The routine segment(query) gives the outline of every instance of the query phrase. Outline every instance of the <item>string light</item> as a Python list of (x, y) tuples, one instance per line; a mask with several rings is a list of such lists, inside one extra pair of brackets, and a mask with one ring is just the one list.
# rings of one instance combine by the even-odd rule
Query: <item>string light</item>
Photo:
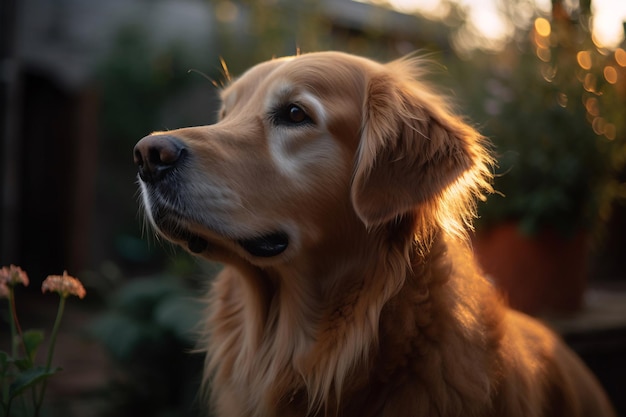
[(581, 51), (579, 52), (578, 52), (576, 57), (578, 63), (580, 67), (586, 70), (590, 70), (592, 66), (592, 64), (591, 55), (589, 51)]
[(551, 33), (551, 25), (550, 23), (547, 19), (540, 17), (536, 19), (534, 24), (536, 32), (541, 36), (545, 38), (549, 37)]
[(604, 67), (603, 73), (605, 78), (607, 82), (611, 84), (615, 84), (617, 82), (618, 78), (618, 74), (616, 69), (612, 66), (609, 65)]
[(615, 60), (618, 65), (622, 67), (626, 67), (626, 52), (625, 50), (621, 48), (617, 48), (614, 53)]

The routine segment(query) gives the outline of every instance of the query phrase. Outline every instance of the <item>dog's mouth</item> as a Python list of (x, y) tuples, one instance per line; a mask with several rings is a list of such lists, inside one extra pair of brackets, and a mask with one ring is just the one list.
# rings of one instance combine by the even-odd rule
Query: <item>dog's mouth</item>
[(157, 215), (154, 219), (155, 227), (159, 230), (169, 239), (180, 242), (185, 242), (189, 250), (194, 253), (197, 254), (204, 252), (209, 246), (209, 242), (201, 236), (193, 234), (180, 225), (180, 222), (166, 216), (161, 216)]
[[(287, 248), (289, 244), (289, 238), (287, 234), (283, 232), (274, 232), (257, 236), (252, 238), (240, 239), (236, 239), (235, 242), (251, 255), (257, 257), (267, 258), (276, 256), (284, 252)], [(209, 246), (209, 241), (201, 236), (191, 233), (183, 231), (177, 228), (165, 228), (166, 233), (172, 237), (185, 242), (190, 252), (197, 254), (205, 252)], [(160, 229), (163, 230), (163, 224)]]
[(189, 250), (193, 253), (198, 254), (203, 252), (207, 249), (209, 244), (207, 240), (199, 236), (192, 235), (187, 238), (187, 246)]
[[(250, 254), (256, 257), (260, 257), (267, 258), (276, 256), (285, 251), (288, 246), (289, 242), (288, 236), (284, 233), (280, 232), (275, 232), (248, 239), (238, 239), (237, 243)], [(209, 244), (207, 240), (199, 236), (193, 235), (189, 235), (186, 239), (188, 249), (192, 252), (198, 254), (203, 252), (208, 248)]]
[[(178, 216), (174, 217), (165, 214), (160, 210), (154, 210), (152, 216), (155, 226), (171, 239), (182, 243), (186, 245), (190, 252), (197, 254), (203, 253), (208, 249), (210, 244), (208, 240), (201, 236), (192, 232)], [(250, 238), (233, 238), (236, 243), (252, 256), (266, 258), (277, 256), (285, 251), (289, 244), (289, 237), (286, 232), (277, 231), (258, 235)]]

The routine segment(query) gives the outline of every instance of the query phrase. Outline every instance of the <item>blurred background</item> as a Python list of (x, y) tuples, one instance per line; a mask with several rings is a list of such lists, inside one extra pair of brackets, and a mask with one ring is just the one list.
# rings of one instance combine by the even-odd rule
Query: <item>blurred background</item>
[[(0, 265), (18, 264), (30, 275), (31, 285), (17, 292), (17, 307), (24, 327), (50, 328), (56, 304), (38, 291), (44, 276), (67, 270), (85, 283), (88, 297), (69, 301), (56, 360), (65, 370), (52, 380), (44, 415), (83, 416), (195, 416), (203, 410), (197, 396), (202, 358), (193, 353), (194, 327), (203, 307), (196, 301), (220, 266), (197, 260), (154, 237), (140, 212), (132, 151), (136, 141), (153, 131), (215, 122), (218, 87), (225, 78), (221, 59), (235, 76), (256, 63), (276, 56), (330, 49), (361, 54), (384, 62), (417, 51), (436, 64), (430, 77), (480, 131), (492, 139), (498, 159), (496, 193), (482, 204), (473, 243), (481, 263), (516, 308), (547, 319), (595, 371), (625, 417), (626, 353), (626, 82), (625, 1), (619, 0), (115, 0), (0, 0)], [(1, 312), (0, 345), (8, 333), (7, 314)]]

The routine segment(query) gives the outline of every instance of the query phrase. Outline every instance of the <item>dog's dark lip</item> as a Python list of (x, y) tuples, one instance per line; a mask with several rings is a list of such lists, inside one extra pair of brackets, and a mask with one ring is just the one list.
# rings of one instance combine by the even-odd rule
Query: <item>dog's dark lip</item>
[(154, 210), (153, 215), (155, 225), (161, 233), (165, 235), (169, 239), (174, 241), (185, 242), (189, 251), (198, 254), (203, 252), (208, 248), (209, 244), (206, 239), (189, 231), (182, 226), (179, 218), (166, 215), (165, 216), (161, 210)]
[(241, 239), (237, 240), (238, 244), (253, 256), (266, 258), (276, 256), (284, 252), (287, 248), (289, 244), (289, 238), (287, 234), (283, 232), (273, 232), (248, 239)]
[[(184, 242), (190, 252), (198, 254), (205, 252), (209, 246), (209, 242), (203, 237), (190, 231), (184, 224), (181, 217), (172, 215), (165, 210), (158, 209), (153, 206), (153, 219), (156, 227), (169, 239), (180, 242)], [(287, 248), (289, 244), (289, 237), (285, 232), (279, 231), (259, 235), (249, 238), (242, 238), (234, 239), (234, 241), (250, 254), (256, 257), (267, 258), (276, 256), (284, 252)]]
[(197, 236), (190, 236), (187, 241), (187, 246), (190, 251), (196, 254), (198, 254), (204, 252), (208, 247), (208, 241), (201, 237)]

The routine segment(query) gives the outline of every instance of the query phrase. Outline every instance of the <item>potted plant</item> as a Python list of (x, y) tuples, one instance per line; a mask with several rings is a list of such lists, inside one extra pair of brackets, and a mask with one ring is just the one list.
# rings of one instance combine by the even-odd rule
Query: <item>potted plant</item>
[(626, 111), (625, 89), (626, 81), (626, 62), (624, 50), (608, 51), (594, 44), (589, 28), (589, 10), (581, 10), (577, 19), (567, 14), (560, 2), (553, 2), (552, 20), (538, 17), (522, 42), (513, 43), (501, 53), (482, 61), (482, 91), (474, 91), (481, 102), (474, 106), (476, 120), (486, 121), (481, 130), (494, 142), (498, 160), (495, 188), (498, 192), (479, 208), (480, 218), (474, 244), (476, 254), (483, 267), (501, 288), (513, 307), (535, 314), (551, 311), (568, 312), (581, 308), (587, 279), (587, 255), (591, 235), (608, 216), (612, 202), (625, 191), (615, 176), (624, 165), (626, 135), (623, 115)]

